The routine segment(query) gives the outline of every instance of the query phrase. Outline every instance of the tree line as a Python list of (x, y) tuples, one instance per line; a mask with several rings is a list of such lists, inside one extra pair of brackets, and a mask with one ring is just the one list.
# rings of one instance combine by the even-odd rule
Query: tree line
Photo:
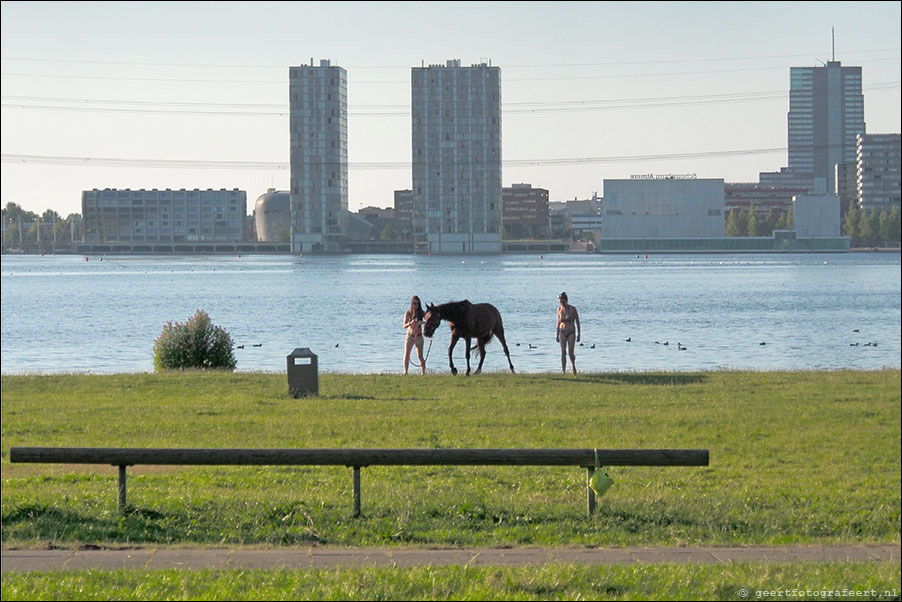
[(757, 209), (753, 207), (747, 210), (731, 209), (728, 214), (725, 226), (725, 235), (729, 237), (744, 237), (771, 236), (774, 230), (791, 229), (793, 223), (792, 210), (781, 212), (770, 210), (764, 219), (759, 219)]
[[(853, 203), (843, 217), (842, 234), (851, 238), (851, 247), (899, 246), (902, 241), (902, 221), (898, 207), (894, 205), (890, 212), (873, 209), (869, 212), (861, 210)], [(2, 209), (2, 219), (5, 226), (4, 243), (14, 243), (27, 238), (35, 241), (38, 229), (43, 227), (45, 236), (49, 227), (52, 231), (52, 240), (71, 242), (71, 224), (81, 222), (82, 216), (76, 212), (64, 218), (50, 208), (39, 214), (26, 210), (14, 202), (8, 202)], [(747, 210), (733, 209), (728, 212), (725, 227), (725, 235), (729, 237), (750, 237), (771, 236), (774, 230), (793, 229), (793, 216), (791, 208), (787, 213), (770, 210), (762, 220), (754, 206)], [(397, 236), (389, 223), (381, 232), (380, 240), (392, 240)]]
[(853, 203), (844, 217), (842, 226), (844, 235), (850, 237), (852, 241), (852, 246), (862, 247), (894, 246), (898, 247), (902, 238), (902, 221), (898, 207), (894, 206), (888, 214), (884, 209), (879, 214), (875, 208), (868, 212), (860, 210)]
[[(860, 210), (856, 205), (852, 204), (843, 218), (842, 234), (851, 238), (851, 247), (872, 247), (887, 246), (898, 247), (900, 244), (902, 224), (899, 208), (895, 205), (890, 212), (873, 209), (869, 212)], [(725, 226), (725, 236), (733, 237), (771, 236), (774, 230), (793, 229), (793, 216), (791, 208), (788, 212), (778, 212), (771, 210), (764, 219), (759, 218), (757, 210), (753, 207), (747, 210), (733, 209), (729, 211)]]
[(4, 227), (4, 243), (14, 243), (25, 239), (36, 240), (39, 228), (42, 229), (42, 237), (49, 233), (54, 241), (64, 241), (71, 242), (72, 223), (79, 223), (83, 217), (77, 213), (71, 214), (64, 218), (52, 209), (47, 209), (41, 214), (26, 210), (14, 202), (9, 202), (0, 210)]

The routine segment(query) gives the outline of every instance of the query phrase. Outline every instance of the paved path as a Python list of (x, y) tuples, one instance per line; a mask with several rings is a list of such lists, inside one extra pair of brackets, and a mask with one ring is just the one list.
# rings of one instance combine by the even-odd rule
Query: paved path
[(192, 549), (158, 548), (54, 550), (1, 550), (2, 571), (47, 571), (56, 570), (141, 568), (149, 569), (184, 568), (295, 568), (358, 567), (382, 566), (399, 567), (422, 566), (520, 566), (565, 563), (588, 565), (689, 563), (702, 564), (722, 564), (748, 562), (814, 562), (881, 561), (900, 562), (900, 544), (879, 545), (704, 547), (645, 547), (599, 548), (571, 547), (545, 548), (528, 547), (455, 549), (354, 548), (320, 547), (280, 549)]

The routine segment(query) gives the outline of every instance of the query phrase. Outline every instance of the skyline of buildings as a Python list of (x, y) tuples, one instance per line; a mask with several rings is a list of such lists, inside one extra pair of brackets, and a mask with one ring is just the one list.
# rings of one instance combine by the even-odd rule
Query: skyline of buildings
[[(843, 67), (837, 60), (820, 67), (791, 67), (790, 107), (787, 120), (788, 166), (777, 172), (760, 172), (759, 183), (720, 183), (720, 207), (713, 207), (708, 188), (687, 194), (682, 186), (654, 185), (630, 214), (639, 216), (638, 221), (624, 218), (617, 205), (624, 180), (604, 180), (613, 186), (607, 211), (600, 211), (604, 198), (597, 196), (598, 208), (581, 216), (580, 231), (605, 231), (610, 238), (677, 237), (681, 231), (692, 237), (722, 236), (726, 212), (733, 208), (788, 212), (796, 195), (807, 193), (821, 199), (834, 195), (846, 204), (855, 199), (861, 208), (884, 210), (899, 205), (899, 134), (864, 134), (861, 67)], [(502, 189), (501, 144), (501, 70), (486, 62), (464, 67), (454, 58), (445, 63), (411, 68), (411, 190), (394, 191), (400, 235), (415, 239), (421, 251), (440, 253), (501, 253), (502, 224), (509, 238), (515, 232), (531, 237), (554, 230), (548, 206), (548, 190), (538, 187), (532, 190), (544, 194), (544, 215), (516, 215), (519, 210), (509, 197), (532, 188), (523, 183)], [(348, 181), (347, 71), (324, 58), (315, 67), (312, 57), (309, 65), (289, 67), (290, 147), (289, 237), (292, 253), (341, 252), (349, 236)], [(151, 191), (98, 191), (82, 194), (87, 236), (118, 236), (125, 241), (172, 235), (179, 241), (204, 241), (222, 231), (218, 220), (216, 226), (194, 224), (182, 233), (164, 212), (154, 220), (145, 219), (144, 199)], [(114, 211), (94, 202), (94, 198), (126, 199)], [(692, 209), (703, 198), (707, 213), (695, 215)], [(669, 186), (672, 198), (661, 197)], [(143, 198), (128, 200), (132, 192)], [(182, 229), (188, 218), (177, 220)], [(259, 233), (271, 239), (275, 232)]]
[[(394, 191), (400, 232), (414, 237), (422, 251), (441, 253), (501, 252), (502, 224), (509, 237), (512, 231), (536, 235), (538, 220), (528, 230), (524, 216), (504, 218), (501, 165), (501, 96), (500, 69), (485, 62), (464, 68), (458, 59), (411, 69), (412, 189)], [(691, 236), (723, 236), (723, 224), (728, 208), (789, 212), (797, 195), (809, 194), (821, 199), (834, 195), (843, 200), (835, 205), (840, 212), (855, 197), (861, 204), (862, 174), (870, 174), (874, 169), (862, 165), (862, 160), (885, 155), (885, 144), (876, 151), (861, 153), (859, 141), (865, 129), (861, 68), (830, 61), (822, 67), (790, 67), (790, 104), (787, 119), (787, 165), (778, 172), (761, 172), (757, 183), (721, 183), (719, 207), (713, 207), (708, 189), (688, 195), (681, 189), (676, 193), (679, 199), (662, 199), (660, 190), (644, 200), (640, 213), (652, 221), (668, 214), (666, 223), (637, 225), (613, 212), (598, 212), (580, 217), (586, 224), (579, 231), (601, 231), (604, 219), (611, 220), (604, 229), (609, 235), (618, 231), (617, 224), (625, 228), (617, 237), (677, 235), (682, 231)], [(880, 173), (865, 179), (864, 190), (892, 181), (892, 153)], [(704, 198), (705, 215), (689, 216), (700, 198)], [(552, 230), (550, 212), (541, 218), (546, 234)], [(515, 205), (508, 203), (509, 211), (516, 212)], [(304, 181), (292, 175), (293, 183)]]

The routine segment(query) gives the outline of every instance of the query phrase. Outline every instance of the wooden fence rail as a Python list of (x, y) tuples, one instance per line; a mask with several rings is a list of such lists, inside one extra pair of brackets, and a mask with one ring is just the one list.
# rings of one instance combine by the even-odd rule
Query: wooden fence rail
[[(331, 465), (346, 466), (353, 469), (353, 504), (355, 517), (361, 515), (360, 469), (367, 466), (384, 465), (557, 466), (577, 466), (587, 469), (587, 480), (595, 469), (596, 455), (601, 466), (708, 466), (710, 453), (705, 449), (403, 449), (249, 449), (105, 448), (11, 447), (10, 462), (34, 463), (107, 464), (119, 467), (119, 508), (124, 509), (126, 505), (126, 466), (142, 465)], [(587, 508), (590, 515), (595, 511), (595, 493), (587, 485)]]

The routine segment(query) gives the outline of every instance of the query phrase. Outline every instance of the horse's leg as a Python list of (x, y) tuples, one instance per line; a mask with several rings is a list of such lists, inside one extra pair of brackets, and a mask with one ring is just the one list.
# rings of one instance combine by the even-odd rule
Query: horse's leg
[(471, 338), (465, 338), (466, 344), (466, 354), (467, 368), (466, 375), (470, 375), (471, 371), (470, 364), (470, 355), (471, 351), (470, 347), (471, 343)]
[(508, 347), (505, 340), (503, 326), (499, 325), (495, 332), (495, 334), (501, 343), (505, 354), (509, 362), (510, 372), (515, 373), (514, 367), (511, 361), (509, 353)]
[(453, 361), (453, 352), (454, 348), (458, 341), (460, 337), (456, 335), (452, 334), (451, 342), (448, 350), (449, 362), (451, 371), (453, 375), (457, 375), (457, 370), (454, 366)]
[(481, 368), (482, 368), (486, 353), (485, 348), (491, 337), (492, 336), (485, 337), (477, 339), (477, 347), (480, 354), (480, 359), (479, 364), (476, 370), (476, 374), (481, 373)]

